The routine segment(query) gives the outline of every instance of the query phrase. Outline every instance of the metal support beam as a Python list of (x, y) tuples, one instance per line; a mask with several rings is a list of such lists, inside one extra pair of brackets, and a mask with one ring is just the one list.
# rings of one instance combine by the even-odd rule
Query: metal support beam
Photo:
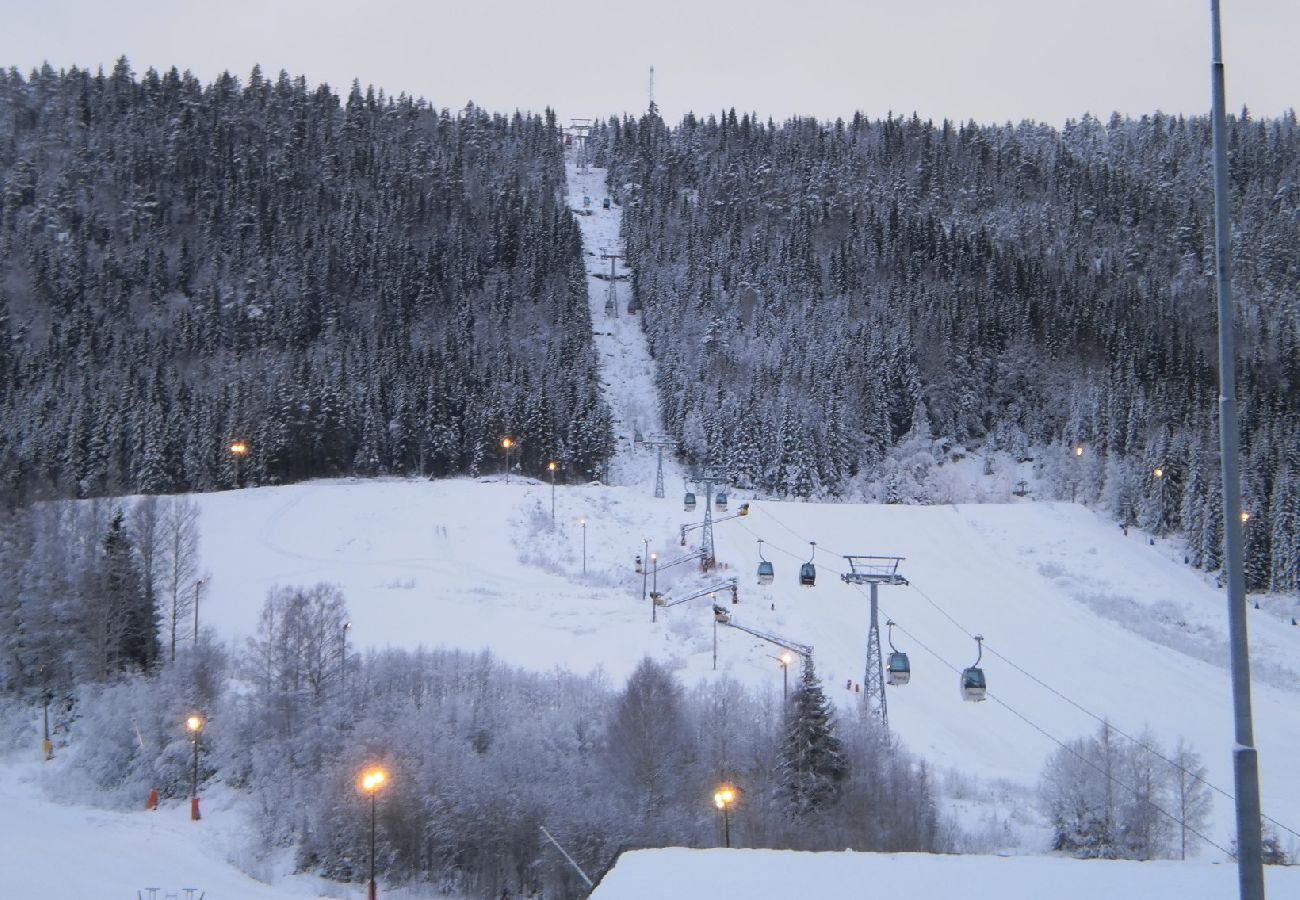
[(867, 647), (867, 656), (863, 684), (864, 701), (880, 721), (884, 728), (888, 730), (887, 702), (885, 688), (884, 670), (879, 631), (878, 588), (879, 584), (898, 585), (907, 585), (907, 580), (897, 572), (898, 563), (904, 558), (894, 557), (858, 555), (850, 555), (843, 557), (849, 562), (850, 572), (841, 574), (841, 581), (856, 585), (870, 585), (870, 618)]

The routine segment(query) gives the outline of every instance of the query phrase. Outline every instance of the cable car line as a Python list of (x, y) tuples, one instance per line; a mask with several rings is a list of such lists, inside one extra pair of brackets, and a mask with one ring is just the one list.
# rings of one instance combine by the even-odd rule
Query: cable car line
[[(1133, 795), (1138, 793), (1135, 787), (1124, 782), (1053, 735), (1044, 728), (991, 692), (986, 692), (986, 698), (994, 701), (1023, 722), (1118, 787)], [(1174, 823), (1186, 829), (1220, 851), (1231, 856), (1228, 850), (1204, 834), (1189, 825), (1157, 804), (1147, 801), (1151, 807)], [(913, 642), (955, 673), (961, 673), (958, 668), (904, 628), (894, 623), (897, 628)]]
[[(982, 647), (1048, 691), (1105, 726), (1115, 733), (1179, 771), (1191, 777), (1225, 798), (1235, 801), (1234, 795), (1172, 761), (1162, 753), (1123, 731), (1045, 682), (1030, 673), (991, 646), (986, 646), (981, 643)], [(937, 611), (969, 638), (974, 639), (974, 634), (911, 581), (910, 586)], [(986, 691), (986, 696), (1003, 706), (1057, 744), (1077, 756), (1076, 753), (1040, 727), (1033, 723), (996, 696)], [(768, 510), (764, 504), (755, 507), (773, 519), (778, 525), (793, 535), (802, 539), (802, 535), (795, 531)], [(1262, 812), (1262, 818), (1282, 830), (1300, 839), (1300, 833)], [(926, 647), (899, 625), (899, 630), (960, 675), (960, 670)], [(769, 542), (770, 546), (795, 559), (800, 557)], [(1221, 846), (1193, 831), (1217, 849), (1223, 850)], [(1159, 811), (1165, 815), (1179, 821), (1163, 810)], [(882, 604), (880, 611), (885, 612)], [(860, 585), (857, 590), (862, 593)]]
[[(983, 643), (983, 648), (1033, 682), (1131, 743), (1225, 798), (1235, 802), (1235, 796), (1207, 779), (1185, 768), (1136, 737), (1131, 735), (1022, 667), (991, 645)], [(975, 638), (972, 634), (936, 602), (912, 582), (910, 586), (935, 609), (968, 637)], [(1295, 837), (1300, 838), (1300, 833), (1266, 814), (1261, 814), (1264, 820)], [(907, 632), (899, 626), (900, 631)]]

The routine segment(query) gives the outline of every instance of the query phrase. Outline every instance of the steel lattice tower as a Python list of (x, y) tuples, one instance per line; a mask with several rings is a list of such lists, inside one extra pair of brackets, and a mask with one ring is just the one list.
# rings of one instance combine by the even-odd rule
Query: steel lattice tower
[(644, 446), (657, 448), (658, 456), (654, 497), (661, 498), (665, 497), (663, 460), (663, 453), (665, 448), (674, 449), (678, 443), (663, 436), (658, 436), (644, 442)]
[(863, 683), (864, 701), (876, 714), (884, 728), (888, 730), (888, 717), (882, 654), (879, 635), (878, 584), (907, 585), (907, 580), (897, 573), (898, 563), (904, 558), (874, 556), (852, 555), (843, 557), (849, 562), (851, 572), (840, 575), (844, 582), (857, 585), (868, 584), (870, 589), (870, 620), (868, 637), (866, 666)]

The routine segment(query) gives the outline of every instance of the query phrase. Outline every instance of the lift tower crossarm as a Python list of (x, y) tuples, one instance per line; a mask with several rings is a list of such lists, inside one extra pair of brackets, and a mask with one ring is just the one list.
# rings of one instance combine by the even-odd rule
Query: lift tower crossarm
[[(712, 524), (717, 524), (741, 517), (746, 517), (749, 513), (749, 503), (746, 502), (741, 505), (736, 513), (717, 519), (712, 520)], [(692, 531), (707, 527), (705, 522), (690, 524), (684, 524), (680, 526), (680, 544), (685, 547), (686, 535)]]
[[(810, 645), (805, 645), (779, 636), (742, 625), (732, 620), (725, 608), (714, 605), (715, 620), (719, 623), (734, 628), (799, 655), (806, 667), (811, 661), (814, 648)], [(719, 617), (725, 613), (726, 618)]]
[(733, 602), (736, 602), (737, 586), (737, 579), (734, 577), (702, 589), (682, 598), (664, 602), (662, 605), (666, 608), (672, 607), (704, 596), (727, 590), (732, 591)]

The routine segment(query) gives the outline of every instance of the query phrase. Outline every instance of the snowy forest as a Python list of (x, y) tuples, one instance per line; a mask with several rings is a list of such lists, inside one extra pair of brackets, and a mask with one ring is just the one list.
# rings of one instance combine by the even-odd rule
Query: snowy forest
[[(271, 589), (255, 638), (235, 647), (197, 626), (208, 573), (200, 570), (197, 492), (342, 475), (470, 476), (497, 465), (500, 436), (519, 434), (517, 469), (536, 475), (553, 458), (567, 481), (600, 478), (615, 448), (614, 418), (602, 397), (580, 230), (565, 202), (564, 149), (556, 116), (445, 109), (353, 85), (344, 97), (285, 74), (200, 82), (187, 72), (133, 74), (125, 58), (111, 71), (0, 71), (0, 749), (33, 708), (50, 708), (60, 749), (76, 755), (67, 795), (134, 807), (151, 787), (175, 799), (189, 792), (191, 740), (177, 723), (196, 708), (220, 723), (201, 743), (199, 779), (245, 793), (264, 848), (292, 848), (298, 869), (349, 883), (363, 880), (368, 836), (356, 813), (356, 771), (376, 759), (396, 773), (379, 816), (380, 869), (389, 876), (478, 897), (586, 895), (571, 869), (542, 843), (542, 824), (594, 875), (627, 847), (718, 844), (710, 791), (731, 780), (747, 793), (730, 826), (737, 846), (900, 851), (970, 850), (980, 839), (940, 815), (933, 773), (867, 715), (835, 713), (808, 658), (788, 697), (727, 679), (685, 688), (667, 664), (647, 657), (621, 686), (601, 674), (529, 673), (483, 653), (354, 649), (344, 593), (329, 583)], [(966, 455), (1036, 465), (1045, 499), (1079, 498), (1155, 535), (1183, 535), (1189, 565), (1221, 567), (1209, 122), (1173, 116), (998, 127), (903, 118), (770, 122), (733, 112), (666, 125), (654, 112), (597, 123), (588, 143), (621, 208), (632, 299), (655, 362), (662, 419), (686, 463), (718, 465), (738, 489), (787, 497), (921, 504), (954, 502), (938, 469)], [(1300, 135), (1294, 115), (1260, 122), (1244, 111), (1230, 123), (1248, 587), (1287, 593), (1300, 585)], [(1056, 850), (1081, 856), (1146, 858), (1188, 856), (1209, 805), (1193, 748), (1115, 745), (1106, 725), (1045, 761), (1038, 798)], [(1142, 788), (1117, 798), (1109, 771)]]
[[(109, 73), (8, 70), (0, 80), (0, 494), (10, 505), (35, 498), (206, 490), (344, 474), (477, 474), (504, 433), (526, 434), (515, 459), (526, 473), (555, 458), (567, 478), (598, 478), (615, 445), (610, 413), (600, 394), (579, 232), (562, 199), (563, 159), (556, 117), (446, 110), (354, 85), (345, 98), (288, 76), (222, 76), (208, 86), (174, 70), (135, 77), (125, 58)], [(688, 462), (720, 464), (737, 486), (786, 495), (916, 503), (957, 501), (934, 475), (940, 464), (970, 451), (1036, 462), (1055, 498), (1081, 498), (1158, 534), (1184, 533), (1189, 563), (1214, 571), (1221, 557), (1209, 121), (1167, 116), (1070, 122), (1065, 128), (920, 122), (916, 117), (774, 124), (733, 111), (668, 127), (656, 114), (599, 122), (589, 141), (623, 207), (627, 258), (656, 371), (663, 420)], [(1300, 565), (1300, 285), (1295, 252), (1300, 201), (1300, 137), (1294, 116), (1258, 121), (1245, 112), (1229, 120), (1248, 572), (1250, 590), (1295, 591)], [(225, 449), (238, 438), (250, 448), (242, 462)]]
[[(565, 175), (555, 116), (491, 115), (470, 105), (453, 115), (414, 99), (353, 87), (345, 98), (285, 75), (266, 80), (256, 68), (243, 85), (228, 73), (207, 86), (175, 70), (136, 77), (123, 58), (109, 74), (74, 69), (0, 72), (0, 491), (10, 504), (33, 498), (198, 491), (344, 474), (473, 474), (504, 432), (526, 433), (517, 458), (526, 469), (559, 459), (563, 473), (588, 478), (612, 449), (609, 414), (599, 395), (578, 227), (560, 198)], [(242, 462), (225, 451), (234, 439), (250, 447)]]
[[(828, 496), (902, 503), (953, 502), (933, 475), (937, 463), (972, 450), (1036, 461), (1056, 499), (1079, 497), (1156, 533), (1185, 532), (1190, 563), (1212, 570), (1221, 566), (1211, 133), (1208, 119), (1164, 116), (1071, 121), (1062, 131), (1036, 124), (985, 126), (890, 116), (880, 120), (766, 122), (731, 111), (669, 127), (656, 115), (607, 120), (593, 134), (597, 165), (608, 165), (610, 188), (623, 201), (626, 251), (658, 378), (664, 423), (691, 461), (721, 465), (736, 484), (790, 497)], [(1293, 113), (1280, 120), (1253, 120), (1245, 110), (1229, 122), (1237, 325), (1249, 588), (1295, 591), (1300, 557), (1300, 133)]]
[(365, 762), (382, 764), (393, 776), (379, 816), (379, 864), (386, 878), (431, 884), (469, 896), (583, 896), (587, 891), (560, 857), (541, 844), (544, 824), (590, 872), (601, 872), (627, 846), (716, 846), (716, 817), (706, 799), (720, 778), (734, 780), (746, 793), (731, 825), (736, 846), (929, 851), (953, 847), (955, 833), (940, 821), (928, 768), (888, 736), (868, 712), (838, 720), (809, 660), (786, 699), (730, 680), (685, 689), (665, 664), (644, 658), (624, 685), (613, 687), (605, 676), (525, 672), (479, 652), (389, 650), (359, 653), (349, 644), (347, 599), (334, 584), (273, 587), (253, 638), (233, 648), (208, 631), (190, 636), (190, 625), (206, 574), (196, 568), (200, 525), (192, 499), (145, 497), (131, 502), (40, 503), (4, 520), (0, 550), (0, 750), (15, 749), (33, 703), (48, 702), (60, 752), (74, 755), (60, 790), (110, 806), (135, 808), (152, 787), (165, 798), (184, 799), (191, 789), (191, 744), (181, 722), (198, 708), (215, 724), (200, 741), (199, 778), (205, 787), (219, 783), (249, 797), (260, 848), (292, 847), (297, 869), (352, 883), (365, 878), (369, 833), (356, 811), (356, 774)]

